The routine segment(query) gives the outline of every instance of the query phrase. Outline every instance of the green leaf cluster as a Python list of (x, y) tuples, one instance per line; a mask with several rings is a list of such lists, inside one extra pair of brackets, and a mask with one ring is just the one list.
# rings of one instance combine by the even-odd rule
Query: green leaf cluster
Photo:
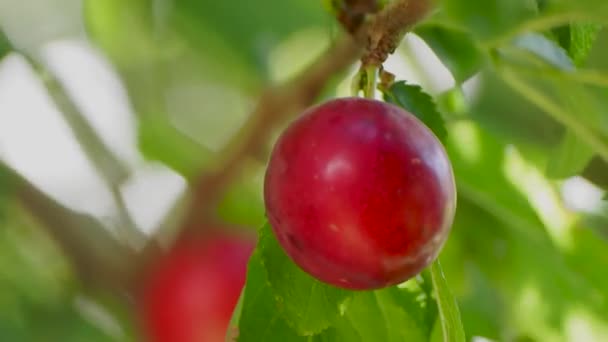
[[(257, 248), (249, 263), (247, 283), (243, 295), (243, 302), (239, 319), (239, 341), (339, 341), (428, 341), (439, 318), (434, 295), (446, 301), (442, 308), (442, 313), (456, 324), (448, 328), (449, 334), (458, 334), (463, 331), (452, 333), (452, 329), (463, 329), (458, 327), (459, 319), (444, 278), (440, 276), (434, 293), (430, 275), (424, 274), (399, 286), (375, 291), (346, 291), (320, 282), (301, 270), (284, 252), (272, 232), (270, 227), (267, 223), (259, 232), (259, 240)], [(449, 341), (463, 341), (464, 335), (457, 338)]]

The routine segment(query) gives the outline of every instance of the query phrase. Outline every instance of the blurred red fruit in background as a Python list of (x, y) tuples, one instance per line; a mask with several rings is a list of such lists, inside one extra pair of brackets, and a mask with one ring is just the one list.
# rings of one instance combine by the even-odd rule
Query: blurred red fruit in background
[(192, 237), (181, 240), (174, 245), (172, 249), (152, 266), (145, 281), (142, 300), (144, 334), (147, 340), (153, 342), (224, 342), (231, 317), (245, 283), (247, 263), (255, 245), (255, 240), (248, 236), (224, 233), (214, 233), (208, 236)]

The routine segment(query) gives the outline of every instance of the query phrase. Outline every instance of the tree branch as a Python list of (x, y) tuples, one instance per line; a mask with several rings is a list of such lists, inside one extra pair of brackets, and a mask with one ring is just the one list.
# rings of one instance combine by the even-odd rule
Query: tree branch
[(365, 50), (369, 61), (383, 61), (392, 49), (405, 32), (410, 29), (432, 9), (432, 0), (397, 0), (388, 5), (367, 23), (362, 23), (353, 35), (344, 37), (336, 42), (321, 58), (304, 71), (294, 80), (286, 84), (267, 89), (262, 95), (256, 108), (231, 142), (217, 155), (225, 157), (216, 163), (215, 167), (211, 168), (195, 183), (193, 199), (187, 212), (184, 227), (196, 227), (196, 223), (210, 216), (218, 199), (232, 179), (239, 174), (242, 165), (247, 158), (263, 148), (274, 128), (291, 115), (299, 112), (311, 105), (327, 82), (336, 73), (345, 69), (359, 58)]
[(337, 19), (346, 31), (352, 34), (356, 32), (360, 28), (368, 14), (375, 13), (381, 8), (381, 0), (328, 0), (331, 4), (332, 9)]
[(426, 17), (434, 7), (435, 0), (398, 0), (389, 3), (383, 11), (379, 12), (369, 26), (367, 33), (368, 40), (365, 54), (362, 58), (362, 64), (365, 66), (380, 66), (396, 48), (403, 38), (404, 34), (413, 28), (412, 27)]

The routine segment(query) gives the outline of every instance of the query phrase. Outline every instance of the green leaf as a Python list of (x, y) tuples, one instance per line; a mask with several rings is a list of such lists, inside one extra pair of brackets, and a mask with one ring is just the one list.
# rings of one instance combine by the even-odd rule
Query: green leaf
[(5, 34), (1, 29), (0, 32), (0, 60), (12, 51), (12, 47), (10, 42)]
[(598, 34), (601, 28), (600, 24), (592, 23), (571, 23), (571, 24), (560, 27), (554, 30), (556, 36), (560, 45), (566, 50), (576, 65), (582, 65), (586, 60), (596, 40)]
[[(395, 287), (375, 291), (375, 295), (383, 317), (385, 318), (389, 338), (388, 341), (427, 341), (432, 327), (432, 320), (428, 322), (429, 313), (435, 315), (436, 311), (428, 305), (432, 299), (414, 291), (410, 292), (404, 289), (400, 289)], [(419, 294), (423, 297), (418, 300), (414, 297)]]
[(546, 173), (548, 177), (561, 179), (580, 174), (589, 163), (594, 155), (594, 151), (574, 135), (571, 131), (567, 131), (560, 144), (550, 157), (547, 167)]
[[(211, 41), (224, 43), (225, 51), (232, 51), (233, 56), (225, 56), (232, 59), (237, 58), (250, 68), (256, 71), (258, 75), (263, 75), (266, 70), (265, 62), (269, 53), (276, 44), (292, 33), (311, 27), (325, 27), (334, 20), (318, 2), (306, 0), (295, 0), (287, 2), (282, 0), (267, 0), (240, 2), (236, 8), (234, 3), (223, 1), (215, 1), (211, 7), (208, 3), (195, 0), (183, 0), (174, 2), (173, 23), (179, 32), (185, 37), (189, 44), (206, 56), (211, 52), (207, 43)], [(286, 15), (286, 13), (297, 13), (297, 15)], [(226, 68), (221, 65), (223, 72)]]
[(481, 67), (483, 63), (483, 56), (481, 50), (477, 47), (473, 38), (469, 33), (458, 29), (450, 28), (434, 24), (424, 24), (416, 28), (415, 33), (423, 39), (437, 55), (442, 62), (451, 72), (457, 83), (462, 83), (475, 74)]
[[(602, 0), (547, 0), (546, 8), (543, 9), (543, 16), (546, 18), (562, 18), (563, 21), (567, 21), (570, 18), (584, 18), (585, 20), (604, 21), (608, 16), (608, 3)], [(568, 22), (564, 22), (565, 25)]]
[[(448, 267), (452, 267), (453, 272), (449, 274), (451, 289), (454, 294), (458, 296), (459, 308), (465, 331), (468, 336), (483, 336), (493, 340), (500, 340), (501, 332), (507, 324), (504, 319), (505, 306), (501, 301), (501, 295), (498, 288), (488, 281), (486, 274), (482, 273), (477, 265), (469, 261), (465, 255), (466, 251), (453, 260), (451, 266), (446, 264), (448, 257), (445, 252), (446, 248), (442, 251), (442, 268), (447, 272)], [(466, 280), (466, 290), (460, 295), (454, 287), (454, 281), (459, 275)], [(439, 342), (443, 337), (440, 320), (437, 320)], [(463, 241), (459, 241), (461, 250), (467, 247)], [(475, 212), (470, 210), (465, 215), (471, 214)], [(476, 223), (476, 218), (474, 215), (471, 219)], [(463, 269), (463, 260), (467, 266)]]
[(321, 342), (335, 342), (339, 341), (358, 342), (365, 342), (351, 321), (347, 317), (343, 316), (333, 324), (333, 326), (321, 333), (312, 337), (312, 341)]
[(427, 293), (426, 284), (421, 275), (400, 285), (380, 290), (363, 292), (358, 292), (347, 303), (345, 312), (329, 329), (314, 337), (313, 341), (351, 341), (355, 342), (378, 341), (399, 342), (397, 341), (424, 342), (429, 340), (433, 324), (437, 318), (436, 306), (429, 292)]
[(351, 321), (363, 341), (369, 341), (374, 340), (383, 341), (387, 341), (389, 337), (388, 324), (379, 306), (377, 298), (374, 292), (363, 292), (354, 297), (349, 304), (346, 315), (349, 321)]
[(442, 267), (437, 259), (431, 266), (431, 271), (434, 289), (439, 310), (439, 314), (444, 338), (444, 341), (449, 342), (464, 342), (466, 339), (465, 334), (460, 315), (458, 305), (450, 290), (449, 286), (441, 268)]
[[(343, 303), (341, 311), (328, 328), (317, 334), (307, 337), (306, 341), (321, 341), (325, 342), (344, 341), (355, 342), (378, 341), (396, 342), (401, 341), (422, 342), (428, 340), (437, 311), (432, 298), (426, 293), (420, 277), (408, 281), (402, 285), (381, 290), (364, 292), (355, 292), (352, 297)], [(273, 304), (273, 287), (258, 276), (264, 272), (262, 261), (256, 251), (250, 262), (247, 284), (245, 290), (244, 305), (240, 322), (241, 340), (254, 341), (260, 340), (269, 341), (282, 341), (301, 340), (305, 337), (295, 335), (295, 331), (289, 329), (281, 317), (280, 311), (288, 302), (280, 301), (281, 305), (277, 309)], [(277, 337), (263, 333), (274, 329)]]
[(575, 69), (574, 63), (572, 61), (565, 50), (554, 42), (548, 39), (543, 35), (535, 33), (529, 33), (519, 36), (514, 40), (513, 45), (521, 49), (529, 52), (542, 59), (547, 63), (564, 70), (571, 70)]
[(340, 308), (352, 294), (352, 292), (336, 288), (325, 284), (317, 280), (299, 268), (285, 253), (272, 232), (270, 227), (267, 223), (261, 230), (259, 236), (259, 247), (262, 259), (267, 272), (277, 306), (285, 319), (300, 335), (309, 336), (317, 334), (330, 327), (340, 314)]
[(410, 85), (403, 81), (393, 83), (389, 90), (384, 92), (384, 97), (385, 101), (395, 104), (407, 110), (413, 114), (432, 130), (431, 131), (437, 136), (443, 143), (447, 135), (447, 131), (445, 127), (445, 123), (441, 115), (438, 111), (432, 97), (423, 91), (421, 87), (416, 85)]
[[(527, 170), (521, 174), (512, 174), (506, 179), (506, 158), (514, 149), (506, 147), (509, 141), (501, 142), (469, 122), (459, 122), (450, 127), (450, 142), (447, 147), (457, 180), (459, 196), (458, 200), (459, 206), (449, 241), (444, 252), (456, 241), (461, 253), (443, 259), (452, 265), (445, 269), (449, 279), (462, 278), (456, 282), (462, 284), (458, 296), (469, 300), (461, 301), (466, 332), (472, 335), (503, 338), (505, 334), (526, 335), (536, 340), (559, 339), (567, 333), (562, 323), (572, 308), (585, 308), (585, 314), (605, 324), (608, 311), (605, 287), (595, 286), (589, 275), (592, 269), (597, 269), (604, 260), (582, 257), (576, 261), (594, 263), (585, 267), (586, 275), (565, 263), (563, 254), (552, 239), (555, 228), (546, 227), (530, 204), (531, 194), (539, 190), (533, 187), (524, 189), (525, 182), (514, 188), (516, 177), (525, 177), (531, 171)], [(489, 289), (497, 295), (484, 295), (475, 284), (480, 273), (489, 285), (480, 287)], [(479, 316), (489, 321), (483, 327), (471, 324)], [(475, 304), (484, 298), (489, 306)], [(480, 271), (470, 272), (471, 266)], [(492, 330), (501, 329), (498, 333)]]
[[(467, 197), (478, 203), (483, 204), (485, 209), (518, 227), (527, 235), (527, 239), (536, 241), (546, 239), (546, 234), (542, 222), (525, 197), (505, 176), (504, 171), (506, 144), (486, 132), (473, 122), (462, 121), (452, 124), (450, 128), (453, 132), (446, 147), (455, 173), (459, 197)], [(457, 213), (461, 210), (460, 201)], [(456, 231), (454, 227), (452, 233)]]
[(426, 310), (418, 306), (401, 306), (398, 298), (404, 290), (395, 288), (386, 289), (369, 292), (362, 292), (357, 294), (348, 305), (346, 316), (361, 337), (361, 341), (385, 341), (389, 342), (408, 341), (428, 341), (428, 337), (430, 332), (430, 328), (416, 320), (413, 315), (422, 314)]
[(599, 32), (602, 26), (594, 23), (572, 23), (570, 32), (571, 38), (571, 43), (568, 49), (567, 49), (571, 57), (577, 65), (583, 64), (588, 56), (595, 42)]
[(537, 6), (535, 0), (496, 0), (492, 1), (482, 0), (471, 0), (467, 1), (459, 0), (443, 0), (443, 7), (449, 19), (459, 25), (466, 28), (475, 34), (480, 40), (485, 41), (499, 38), (506, 34), (516, 26), (521, 25), (525, 22), (534, 18), (537, 13)]
[(262, 192), (263, 184), (263, 173), (259, 172), (256, 173), (244, 171), (245, 176), (241, 179), (237, 180), (230, 185), (218, 206), (218, 214), (225, 222), (237, 225), (251, 227), (258, 227), (266, 223), (265, 210)]
[(500, 73), (503, 80), (515, 91), (549, 115), (555, 120), (570, 130), (585, 144), (595, 151), (603, 160), (608, 160), (608, 99), (605, 95), (608, 88), (588, 85), (575, 82), (568, 78), (573, 76), (569, 74), (559, 74), (530, 73), (520, 66), (506, 65), (501, 68)]
[(603, 159), (608, 161), (608, 99), (605, 95), (608, 90), (608, 75), (589, 70), (576, 70), (573, 63), (565, 51), (555, 43), (540, 35), (534, 34), (529, 34), (518, 40), (515, 45), (502, 48), (495, 59), (498, 72), (504, 82), (523, 98), (536, 106), (573, 133), (580, 140), (591, 148)]
[(140, 150), (147, 159), (163, 162), (163, 163), (188, 179), (192, 179), (199, 176), (199, 172), (213, 160), (213, 153), (184, 134), (179, 131), (167, 120), (159, 115), (157, 116), (146, 116), (140, 120), (138, 141)]
[(532, 146), (539, 149), (546, 153), (560, 142), (564, 129), (558, 122), (524, 98), (499, 79), (497, 75), (488, 71), (481, 73), (479, 93), (471, 102), (469, 116), (496, 137), (520, 146)]
[(92, 0), (86, 0), (83, 4), (83, 11), (87, 32), (94, 42), (100, 46), (112, 61), (122, 67), (127, 66), (133, 66), (143, 63), (147, 63), (159, 57), (161, 52), (161, 47), (158, 40), (153, 35), (154, 26), (151, 0), (137, 0), (131, 1), (109, 0), (100, 1)]
[[(547, 237), (537, 239), (529, 237), (519, 222), (505, 217), (485, 199), (481, 200), (467, 193), (464, 198), (459, 198), (459, 213), (466, 212), (473, 217), (467, 224), (457, 219), (453, 230), (464, 237), (466, 254), (465, 264), (474, 263), (487, 276), (494, 291), (498, 291), (504, 305), (495, 305), (488, 311), (481, 311), (499, 321), (503, 336), (506, 331), (532, 336), (534, 340), (543, 340), (549, 336), (556, 338), (567, 332), (558, 320), (569, 315), (569, 310), (574, 307), (584, 307), (588, 314), (595, 316), (605, 325), (606, 309), (606, 294), (605, 287), (595, 287), (575, 268), (568, 267), (564, 260), (564, 256)], [(606, 260), (583, 257), (587, 270), (599, 267)], [(462, 267), (457, 267), (451, 274), (462, 274)], [(479, 294), (471, 293), (479, 301)]]
[(405, 310), (418, 328), (427, 335), (431, 332), (433, 324), (437, 318), (438, 313), (436, 304), (432, 295), (432, 280), (426, 270), (417, 276), (395, 287), (389, 289), (381, 290), (390, 292), (397, 306)]
[(267, 276), (261, 256), (261, 251), (257, 249), (249, 260), (247, 275), (247, 281), (244, 289), (241, 315), (239, 321), (239, 326), (238, 341), (242, 342), (275, 341), (279, 342), (288, 341), (306, 341), (304, 337), (298, 336), (296, 332), (291, 329), (283, 319), (275, 304), (273, 291), (267, 279)]
[(603, 23), (608, 19), (608, 3), (602, 0), (582, 0), (578, 1), (570, 0), (497, 0), (493, 1), (475, 0), (471, 1), (457, 0), (443, 0), (444, 13), (438, 16), (438, 21), (463, 28), (471, 32), (479, 39), (481, 44), (488, 48), (495, 48), (506, 44), (513, 38), (523, 33), (535, 31), (540, 32), (562, 25), (566, 25), (576, 21)]
[(604, 272), (597, 272), (599, 266), (608, 264), (608, 255), (604, 252), (608, 241), (608, 218), (599, 218), (601, 227), (589, 227), (591, 223), (586, 220), (574, 229), (571, 229), (569, 234), (573, 242), (573, 249), (564, 252), (566, 261), (570, 267), (578, 273), (585, 276), (586, 279), (595, 286), (595, 289), (602, 289), (601, 296), (608, 299), (608, 277)]

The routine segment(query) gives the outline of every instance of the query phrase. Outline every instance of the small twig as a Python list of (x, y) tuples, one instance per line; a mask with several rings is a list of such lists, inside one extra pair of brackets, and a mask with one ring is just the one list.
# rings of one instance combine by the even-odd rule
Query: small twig
[(91, 161), (107, 184), (113, 184), (120, 185), (128, 178), (129, 172), (124, 163), (109, 150), (105, 144), (97, 134), (94, 129), (84, 117), (77, 106), (68, 94), (68, 92), (54, 74), (47, 68), (32, 57), (22, 52), (21, 54), (38, 74), (44, 85), (48, 94), (70, 127), (76, 139), (82, 148), (89, 160)]
[(353, 78), (351, 85), (351, 95), (356, 97), (360, 95), (360, 92), (363, 92), (363, 97), (370, 99), (374, 99), (376, 91), (379, 67), (374, 65), (369, 65), (365, 66), (363, 64)]
[(362, 82), (363, 84), (363, 75), (360, 69), (353, 77), (351, 81), (350, 88), (350, 96), (354, 97), (358, 97), (363, 87)]
[(117, 210), (117, 232), (122, 240), (127, 242), (132, 247), (136, 248), (142, 246), (147, 239), (144, 233), (139, 229), (128, 211), (125, 201), (119, 187), (113, 185), (110, 190)]
[(59, 79), (48, 68), (31, 56), (21, 53), (39, 75), (48, 94), (71, 129), (73, 134), (89, 160), (94, 166), (113, 196), (119, 222), (118, 227), (119, 232), (131, 245), (141, 244), (144, 240), (144, 235), (136, 227), (126, 207), (119, 188), (129, 176), (130, 172), (123, 162), (111, 152), (80, 111)]
[(376, 90), (377, 80), (378, 66), (372, 65), (368, 65), (364, 67), (363, 66), (362, 70), (365, 75), (365, 84), (363, 89), (364, 97), (370, 99), (374, 99)]
[(109, 289), (122, 295), (128, 295), (133, 288), (133, 278), (136, 274), (133, 261), (137, 260), (134, 251), (115, 240), (101, 224), (91, 216), (76, 212), (61, 205), (39, 190), (6, 164), (0, 161), (0, 175), (11, 188), (6, 190), (11, 191), (23, 207), (45, 227), (50, 235), (55, 239), (74, 266), (77, 273), (86, 285), (96, 288)]

